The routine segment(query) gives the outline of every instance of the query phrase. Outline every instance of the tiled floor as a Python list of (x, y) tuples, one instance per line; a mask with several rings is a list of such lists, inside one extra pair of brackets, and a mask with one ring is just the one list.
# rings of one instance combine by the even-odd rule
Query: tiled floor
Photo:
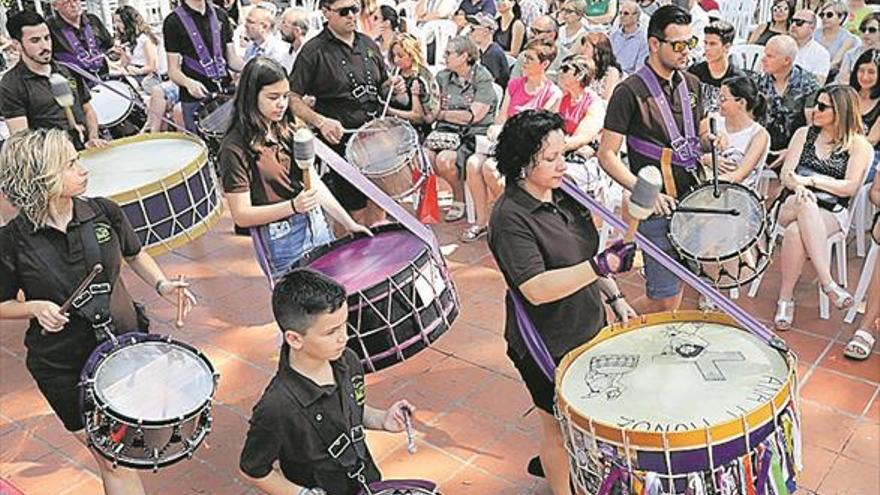
[[(549, 494), (545, 484), (525, 474), (525, 462), (536, 453), (539, 429), (524, 388), (506, 357), (502, 335), (504, 285), (484, 243), (457, 246), (455, 236), (462, 224), (438, 228), (442, 243), (452, 251), (448, 258), (464, 306), (457, 322), (434, 346), (406, 362), (368, 378), (368, 400), (380, 407), (399, 397), (408, 397), (417, 407), (418, 452), (410, 457), (401, 436), (370, 432), (368, 442), (386, 477), (421, 477), (438, 480), (445, 494)], [(222, 375), (215, 410), (214, 429), (193, 459), (144, 476), (150, 494), (257, 494), (237, 474), (237, 460), (250, 410), (277, 364), (277, 331), (271, 320), (268, 289), (253, 259), (249, 239), (232, 236), (229, 217), (205, 237), (158, 259), (168, 275), (186, 274), (201, 302), (182, 330), (172, 329), (173, 308), (126, 272), (126, 282), (136, 298), (147, 304), (155, 323), (154, 332), (169, 333), (205, 352)], [(833, 311), (831, 320), (819, 320), (815, 278), (808, 267), (798, 289), (799, 305), (795, 329), (784, 336), (799, 354), (806, 467), (800, 480), (805, 492), (826, 495), (880, 495), (880, 357), (876, 353), (865, 363), (853, 363), (841, 357), (841, 348), (853, 327), (841, 323), (841, 314)], [(55, 420), (24, 367), (23, 324), (4, 322), (0, 337), (0, 477), (28, 495), (99, 494), (100, 486), (90, 454)], [(766, 276), (759, 299), (738, 299), (742, 306), (766, 322), (772, 317), (779, 276), (775, 265)], [(642, 280), (633, 274), (621, 284), (637, 307), (642, 299)], [(863, 260), (850, 256), (850, 283), (856, 283)], [(685, 304), (693, 308), (695, 297), (689, 293)]]

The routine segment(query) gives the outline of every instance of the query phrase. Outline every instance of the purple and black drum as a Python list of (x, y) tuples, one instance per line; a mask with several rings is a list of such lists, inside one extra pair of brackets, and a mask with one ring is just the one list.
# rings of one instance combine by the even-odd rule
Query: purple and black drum
[(348, 322), (349, 335), (348, 346), (358, 354), (367, 372), (377, 371), (404, 360), (431, 344), (450, 327), (459, 314), (459, 299), (443, 257), (437, 257), (425, 243), (413, 234), (397, 225), (387, 225), (374, 229), (374, 238), (362, 235), (344, 238), (310, 252), (299, 261), (299, 266), (313, 269), (326, 274), (345, 286), (348, 296), (349, 315)]

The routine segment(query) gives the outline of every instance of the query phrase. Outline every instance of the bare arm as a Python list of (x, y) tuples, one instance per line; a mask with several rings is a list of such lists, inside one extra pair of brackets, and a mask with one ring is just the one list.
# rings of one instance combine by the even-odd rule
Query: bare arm
[(869, 131), (867, 138), (871, 145), (876, 146), (880, 140), (880, 118), (878, 118), (872, 126)]
[(519, 20), (515, 20), (513, 23), (512, 30), (511, 47), (509, 53), (510, 56), (517, 57), (521, 50), (524, 43), (525, 35), (525, 25)]
[(505, 91), (501, 105), (495, 117), (494, 123), (498, 125), (502, 125), (506, 122), (509, 109), (510, 99), (510, 93), (507, 91)]
[(147, 38), (144, 47), (146, 59), (146, 65), (141, 69), (141, 73), (137, 75), (146, 75), (154, 73), (158, 70), (158, 52), (156, 44), (151, 39)]
[(597, 155), (600, 165), (614, 180), (628, 190), (632, 189), (637, 181), (636, 177), (622, 161), (619, 153), (624, 140), (624, 136), (618, 133), (605, 129), (602, 133), (602, 137)]
[(292, 92), (290, 96), (290, 106), (294, 115), (313, 127), (320, 128), (320, 125), (325, 118), (317, 112), (312, 109), (309, 105), (305, 103), (302, 96)]
[(88, 140), (100, 139), (100, 133), (96, 114), (91, 104), (92, 103), (84, 103), (83, 108)]
[[(490, 109), (490, 105), (479, 102), (474, 102), (471, 106), (470, 111), (466, 110), (441, 110), (438, 114), (438, 120), (460, 125), (467, 125), (470, 123), (475, 123), (481, 121), (488, 113)], [(471, 114), (473, 115), (473, 119), (471, 119)]]
[(167, 280), (167, 278), (152, 256), (149, 255), (145, 250), (141, 250), (135, 257), (126, 258), (126, 261), (131, 268), (149, 287), (156, 287), (157, 282)]
[(767, 28), (767, 24), (764, 24), (753, 30), (748, 39), (747, 44), (757, 44), (757, 41)]
[(519, 290), (532, 305), (539, 305), (554, 302), (569, 296), (596, 281), (599, 277), (594, 271), (589, 261), (585, 261), (578, 264), (563, 268), (546, 271), (531, 278), (519, 286)]
[(621, 78), (620, 72), (614, 67), (608, 67), (606, 75), (605, 80), (603, 84), (601, 97), (606, 101), (609, 101), (613, 93), (614, 89), (619, 82)]
[(4, 119), (10, 134), (13, 134), (21, 130), (26, 130), (30, 127), (26, 116), (17, 117)]
[(880, 180), (875, 179), (869, 192), (869, 200), (876, 206), (880, 207)]
[(269, 205), (257, 206), (252, 205), (249, 192), (242, 192), (238, 193), (227, 193), (226, 196), (232, 216), (236, 224), (245, 228), (268, 224), (291, 216), (293, 213), (292, 203), (289, 201), (284, 201)]
[(846, 174), (844, 179), (835, 179), (831, 177), (820, 175), (811, 177), (813, 187), (833, 194), (842, 197), (853, 197), (862, 185), (866, 169), (871, 163), (873, 155), (873, 149), (868, 142), (863, 136), (854, 136), (850, 148), (850, 155)]
[(784, 162), (780, 174), (780, 180), (783, 186), (793, 191), (799, 184), (792, 180), (792, 175), (798, 164), (804, 145), (807, 128), (804, 127), (797, 130), (793, 136), (786, 153)]
[(574, 134), (566, 137), (565, 146), (566, 151), (576, 150), (593, 142), (598, 135), (602, 128), (605, 116), (605, 108), (604, 104), (601, 100), (597, 99), (590, 104), (587, 112), (579, 123)]
[(228, 43), (226, 46), (226, 56), (227, 64), (233, 71), (240, 72), (243, 68), (245, 64), (244, 60), (240, 57), (238, 55), (234, 48), (234, 43)]

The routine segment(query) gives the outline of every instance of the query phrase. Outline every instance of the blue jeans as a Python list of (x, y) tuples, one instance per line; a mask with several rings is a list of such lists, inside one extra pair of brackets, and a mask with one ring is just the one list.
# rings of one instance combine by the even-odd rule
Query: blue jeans
[[(644, 262), (646, 285), (646, 293), (648, 298), (654, 300), (665, 299), (676, 295), (683, 289), (679, 278), (649, 255), (644, 255)], [(655, 217), (640, 221), (638, 231), (645, 236), (660, 249), (675, 259), (679, 258), (668, 237), (669, 227), (669, 220), (665, 217)]]
[(304, 254), (315, 248), (332, 242), (334, 237), (326, 221), (322, 210), (317, 209), (308, 214), (296, 214), (286, 219), (257, 227), (251, 230), (255, 233), (254, 243), (260, 243), (257, 247), (258, 257), (265, 258), (260, 260), (261, 267), (273, 281), (279, 279), (289, 271), (300, 259)]
[(198, 130), (195, 123), (195, 117), (198, 110), (202, 103), (198, 101), (187, 102), (181, 102), (181, 110), (182, 112), (186, 130), (187, 130), (198, 135)]

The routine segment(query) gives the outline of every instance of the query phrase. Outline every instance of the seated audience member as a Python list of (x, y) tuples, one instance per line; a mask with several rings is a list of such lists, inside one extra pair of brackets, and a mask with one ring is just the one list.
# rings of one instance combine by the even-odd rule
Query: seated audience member
[(768, 99), (768, 107), (765, 125), (771, 137), (770, 155), (768, 157), (768, 167), (775, 169), (781, 166), (785, 158), (785, 153), (796, 129), (806, 125), (808, 108), (812, 108), (816, 94), (820, 88), (813, 75), (800, 67), (794, 64), (797, 53), (797, 43), (790, 36), (780, 35), (772, 38), (765, 47), (762, 63), (763, 73), (757, 75), (758, 88)]
[(309, 33), (308, 12), (302, 9), (294, 7), (290, 7), (281, 15), (280, 30), (281, 39), (285, 42), (289, 44), (289, 56), (293, 62)]
[(381, 17), (379, 11), (379, 6), (376, 0), (364, 0), (360, 3), (361, 9), (357, 16), (357, 21), (358, 31), (374, 40), (379, 36), (379, 27), (381, 23)]
[(497, 19), (498, 25), (493, 35), (493, 41), (499, 45), (505, 53), (511, 57), (516, 58), (519, 54), (525, 41), (526, 26), (521, 19), (521, 13), (518, 4), (513, 0), (498, 0), (497, 5), (498, 15)]
[(609, 39), (605, 34), (598, 32), (591, 32), (582, 38), (582, 49), (580, 53), (592, 60), (596, 69), (596, 73), (591, 85), (592, 89), (605, 101), (609, 100), (614, 89), (623, 77), (619, 66), (612, 49)]
[(711, 114), (718, 111), (718, 96), (722, 82), (728, 78), (745, 75), (744, 71), (729, 62), (729, 52), (735, 36), (735, 31), (732, 25), (725, 21), (715, 21), (707, 26), (704, 31), (704, 49), (705, 61), (691, 66), (688, 71), (698, 77), (701, 83), (701, 91), (706, 112)]
[(760, 25), (752, 31), (746, 43), (750, 44), (765, 45), (769, 39), (776, 35), (789, 33), (792, 18), (795, 12), (794, 2), (790, 0), (775, 0), (772, 5), (771, 10), (771, 20), (766, 23)]
[(464, 11), (465, 15), (474, 15), (478, 13), (484, 13), (488, 14), (494, 18), (497, 13), (495, 0), (461, 0), (458, 9)]
[(617, 16), (618, 4), (618, 0), (585, 0), (585, 10), (584, 12), (586, 21), (593, 27), (597, 27), (610, 25)]
[(844, 57), (839, 70), (836, 81), (840, 84), (846, 84), (849, 82), (852, 70), (856, 60), (866, 51), (874, 49), (880, 49), (880, 12), (874, 12), (869, 15), (864, 17), (859, 28), (861, 45), (857, 48), (851, 49)]
[(404, 80), (406, 88), (406, 102), (392, 101), (388, 111), (389, 115), (396, 116), (409, 121), (420, 134), (420, 142), (430, 131), (436, 109), (439, 104), (439, 91), (435, 78), (427, 68), (422, 55), (421, 44), (418, 38), (408, 33), (402, 33), (392, 42), (390, 55), (392, 65), (399, 68), (399, 74)]
[[(868, 359), (873, 351), (877, 336), (880, 335), (880, 263), (876, 263), (866, 293), (866, 303), (865, 312), (858, 327), (844, 349), (844, 355), (849, 358), (860, 361)], [(876, 207), (880, 207), (880, 181), (875, 180), (869, 192), (869, 200)], [(874, 244), (880, 244), (880, 211), (874, 217), (871, 233)]]
[[(529, 41), (539, 39), (556, 44), (558, 36), (558, 26), (554, 18), (548, 15), (544, 15), (535, 20), (529, 27), (530, 34)], [(551, 63), (546, 72), (549, 78), (555, 82), (559, 67), (563, 59), (571, 53), (562, 46), (557, 46), (557, 55), (555, 60)], [(523, 77), (523, 53), (520, 53), (515, 64), (512, 68), (511, 74), (511, 78)]]
[(586, 4), (583, 0), (568, 0), (560, 9), (557, 16), (560, 26), (557, 43), (570, 51), (578, 40), (587, 33), (584, 20)]
[(824, 84), (829, 74), (831, 59), (827, 50), (813, 38), (816, 22), (816, 15), (811, 11), (803, 9), (796, 12), (790, 27), (790, 35), (797, 43), (798, 51), (795, 63), (812, 74), (820, 85)]
[(479, 50), (481, 64), (489, 70), (496, 84), (505, 89), (510, 77), (510, 65), (504, 51), (493, 39), (492, 33), (497, 29), (496, 21), (490, 16), (486, 14), (478, 14), (466, 18), (470, 26), (468, 37), (475, 43)]
[(633, 0), (623, 0), (620, 5), (618, 26), (610, 33), (609, 37), (614, 55), (621, 67), (624, 76), (630, 75), (642, 67), (648, 56), (648, 49), (646, 29), (640, 22), (641, 13), (637, 3)]
[[(880, 117), (880, 78), (880, 50), (870, 50), (861, 55), (856, 62), (849, 82), (850, 86), (858, 92), (859, 98), (859, 106), (863, 123), (865, 128), (866, 137), (874, 148), (875, 153), (872, 165), (880, 164)], [(865, 183), (873, 182), (876, 172), (876, 166), (871, 166), (866, 174)]]
[(276, 61), (283, 66), (287, 74), (292, 69), (293, 59), (290, 54), (290, 48), (288, 44), (280, 39), (274, 32), (274, 17), (271, 11), (261, 3), (249, 9), (245, 16), (245, 31), (249, 42), (244, 53), (244, 60), (248, 61), (258, 56), (264, 56)]
[(377, 25), (377, 29), (378, 35), (375, 40), (379, 46), (383, 56), (386, 60), (390, 60), (390, 51), (392, 43), (398, 34), (405, 31), (405, 26), (403, 21), (393, 7), (386, 5), (382, 5), (379, 9), (377, 14), (379, 18)]
[[(718, 166), (721, 179), (737, 183), (742, 183), (753, 188), (757, 187), (758, 172), (764, 165), (769, 150), (770, 140), (769, 134), (758, 122), (763, 121), (766, 110), (766, 101), (764, 96), (760, 94), (754, 81), (746, 76), (738, 76), (723, 80), (718, 100), (720, 117), (717, 126), (719, 132), (723, 137), (721, 142), (726, 143), (719, 151)], [(712, 157), (710, 152), (701, 156), (702, 164), (709, 169), (707, 176), (711, 176)]]
[(520, 0), (516, 3), (520, 8), (521, 15), (522, 15), (521, 19), (524, 24), (527, 31), (536, 19), (543, 15), (546, 15), (548, 11), (548, 4), (543, 0)]
[(134, 7), (126, 5), (118, 8), (113, 16), (114, 29), (120, 45), (116, 52), (120, 58), (119, 62), (125, 73), (131, 76), (141, 85), (146, 78), (153, 79), (153, 84), (158, 83), (159, 60), (158, 49), (159, 40), (141, 15)]
[(458, 10), (459, 0), (417, 0), (416, 7), (416, 19), (419, 24), (435, 20), (448, 20), (452, 18)]
[(846, 309), (853, 304), (853, 297), (835, 282), (831, 275), (826, 241), (829, 235), (848, 228), (850, 220), (848, 209), (849, 203), (861, 186), (873, 153), (872, 147), (865, 137), (859, 113), (858, 96), (855, 90), (847, 86), (831, 85), (822, 89), (818, 94), (810, 126), (798, 129), (794, 134), (780, 177), (785, 189), (780, 197), (781, 204), (778, 214), (778, 222), (786, 230), (780, 251), (781, 279), (778, 304), (774, 322), (777, 330), (789, 330), (793, 325), (795, 305), (793, 294), (805, 260), (809, 258), (819, 280), (820, 288), (838, 309)]
[[(363, 436), (363, 429), (396, 432), (404, 432), (407, 412), (413, 413), (414, 407), (406, 400), (395, 401), (386, 411), (367, 405), (363, 367), (355, 352), (346, 346), (348, 309), (345, 288), (329, 277), (308, 269), (294, 269), (272, 291), (272, 310), (283, 337), (278, 370), (253, 408), (239, 464), (241, 472), (257, 487), (271, 495), (291, 494), (308, 495), (356, 495), (364, 489), (361, 480), (368, 484), (380, 480), (381, 476)], [(327, 447), (326, 438), (345, 438), (350, 443), (338, 451)]]
[(593, 193), (598, 192), (602, 186), (600, 179), (604, 174), (595, 158), (595, 151), (598, 147), (598, 141), (604, 122), (606, 111), (605, 103), (590, 87), (595, 71), (593, 61), (583, 56), (576, 55), (567, 57), (560, 68), (559, 84), (564, 93), (558, 112), (564, 121), (565, 142), (564, 147), (568, 168), (567, 172), (583, 190)]
[(817, 29), (814, 34), (814, 39), (828, 51), (830, 58), (831, 71), (835, 73), (839, 70), (844, 56), (850, 51), (857, 48), (860, 44), (860, 39), (843, 27), (847, 17), (847, 4), (841, 0), (831, 0), (824, 3), (818, 13), (822, 25), (821, 29)]
[[(489, 139), (494, 140), (506, 120), (524, 110), (547, 110), (555, 112), (559, 108), (562, 92), (546, 75), (546, 69), (555, 57), (556, 46), (543, 40), (533, 40), (527, 43), (523, 51), (523, 59), (526, 64), (523, 69), (525, 76), (510, 81), (499, 111), (495, 118), (495, 126), (490, 128)], [(468, 157), (467, 164), (466, 184), (472, 195), (476, 217), (476, 223), (465, 230), (461, 237), (464, 242), (474, 242), (487, 233), (490, 204), (502, 193), (496, 163), (484, 154), (476, 153)]]
[(464, 177), (466, 160), (475, 150), (476, 135), (485, 135), (490, 124), (494, 121), (497, 98), (492, 77), (488, 70), (478, 63), (478, 48), (468, 37), (456, 37), (451, 39), (447, 45), (445, 56), (445, 69), (439, 72), (436, 77), (440, 94), (440, 103), (434, 116), (435, 128), (426, 140), (427, 154), (438, 175), (449, 184), (453, 192), (453, 203), (445, 215), (445, 220), (449, 222), (460, 220), (465, 214), (461, 181)]

